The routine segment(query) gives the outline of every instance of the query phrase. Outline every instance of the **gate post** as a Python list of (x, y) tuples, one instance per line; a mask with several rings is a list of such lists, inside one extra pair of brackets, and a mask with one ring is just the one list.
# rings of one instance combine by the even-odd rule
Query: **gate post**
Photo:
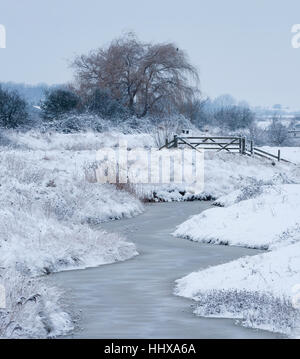
[(246, 150), (246, 139), (244, 136), (241, 140), (241, 153), (244, 154), (245, 154)]
[(174, 135), (174, 148), (178, 148), (178, 135)]

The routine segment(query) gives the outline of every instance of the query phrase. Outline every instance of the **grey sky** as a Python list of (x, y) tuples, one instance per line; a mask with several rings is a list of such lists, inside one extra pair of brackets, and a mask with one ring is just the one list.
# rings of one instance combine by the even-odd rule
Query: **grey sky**
[(71, 80), (72, 73), (68, 67), (68, 62), (75, 54), (83, 53), (107, 43), (113, 38), (125, 31), (134, 30), (142, 40), (156, 42), (173, 41), (186, 50), (193, 64), (197, 66), (200, 71), (202, 91), (213, 97), (223, 93), (229, 93), (239, 99), (245, 99), (253, 105), (269, 105), (279, 103), (300, 109), (300, 49), (293, 49), (291, 45), (291, 26), (300, 22), (300, 0), (226, 0), (153, 0), (149, 1), (137, 0), (0, 0), (0, 24), (6, 25), (7, 37), (7, 49), (0, 49), (0, 81), (61, 83)]

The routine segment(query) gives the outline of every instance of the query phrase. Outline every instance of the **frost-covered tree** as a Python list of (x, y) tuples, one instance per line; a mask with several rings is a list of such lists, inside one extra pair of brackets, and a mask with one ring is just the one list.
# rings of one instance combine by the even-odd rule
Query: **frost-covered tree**
[(28, 118), (27, 104), (25, 100), (15, 91), (7, 90), (3, 89), (0, 85), (0, 126), (6, 128), (16, 128), (23, 125), (27, 122)]
[(69, 113), (77, 109), (80, 104), (80, 99), (77, 94), (76, 94), (70, 90), (66, 89), (55, 89), (46, 92), (45, 100), (41, 103), (42, 117), (48, 120), (56, 119), (60, 116), (64, 114)]
[(215, 98), (212, 105), (216, 111), (222, 109), (235, 107), (234, 106), (237, 104), (235, 98), (229, 94), (224, 94)]
[(275, 145), (282, 145), (286, 143), (288, 141), (289, 137), (288, 128), (282, 124), (282, 121), (280, 116), (274, 116), (271, 123), (267, 129), (268, 136), (271, 143)]
[(238, 103), (231, 95), (222, 95), (213, 100), (206, 98), (197, 97), (190, 99), (182, 104), (180, 107), (180, 113), (190, 120), (194, 125), (201, 129), (207, 126), (213, 126), (226, 131), (230, 130), (233, 131), (240, 129), (249, 129), (254, 124), (255, 118), (255, 113), (250, 108), (248, 104), (244, 101)]
[(255, 119), (255, 115), (250, 109), (246, 107), (236, 106), (227, 107), (221, 108), (214, 113), (214, 120), (216, 125), (222, 128), (233, 130), (248, 128), (252, 125)]
[[(197, 70), (190, 63), (185, 52), (172, 43), (153, 44), (140, 42), (133, 33), (131, 33), (112, 41), (108, 47), (91, 51), (88, 55), (82, 55), (76, 58), (73, 64), (75, 71), (75, 85), (79, 92), (85, 94), (98, 88), (109, 90), (113, 98), (126, 105), (131, 113), (140, 117), (144, 117), (153, 110), (158, 102), (163, 99), (168, 99), (176, 104), (182, 103), (193, 95), (197, 84), (198, 78)], [(191, 85), (193, 79), (194, 86)]]

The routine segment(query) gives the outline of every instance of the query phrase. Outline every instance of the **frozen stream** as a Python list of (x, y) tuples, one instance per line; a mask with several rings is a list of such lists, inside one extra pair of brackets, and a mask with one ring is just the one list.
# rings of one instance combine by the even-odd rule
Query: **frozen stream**
[(53, 276), (55, 283), (70, 290), (71, 300), (76, 310), (82, 312), (81, 329), (74, 332), (72, 337), (77, 338), (223, 338), (273, 338), (277, 336), (267, 332), (248, 329), (235, 325), (233, 320), (198, 318), (192, 313), (190, 300), (173, 296), (174, 281), (194, 271), (210, 266), (230, 261), (242, 256), (257, 253), (257, 251), (235, 247), (206, 245), (175, 238), (170, 235), (177, 225), (181, 223), (193, 214), (197, 214), (209, 207), (209, 202), (195, 202), (183, 203), (168, 203), (147, 205), (147, 211), (142, 215), (136, 218), (106, 223), (101, 226), (107, 230), (125, 234), (131, 242), (135, 242), (140, 255), (128, 261), (91, 269), (58, 273)]

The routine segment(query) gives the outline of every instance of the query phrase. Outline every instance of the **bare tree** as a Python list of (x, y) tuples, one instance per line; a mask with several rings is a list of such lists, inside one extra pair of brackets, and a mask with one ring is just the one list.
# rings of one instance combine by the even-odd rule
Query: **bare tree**
[(134, 34), (130, 33), (122, 37), (113, 41), (107, 48), (102, 48), (92, 51), (87, 55), (78, 56), (73, 63), (75, 71), (75, 85), (82, 95), (98, 88), (109, 90), (114, 98), (127, 106), (132, 114), (142, 117), (155, 109), (155, 105), (162, 99), (167, 99), (177, 105), (192, 97), (197, 87), (198, 81), (198, 76), (197, 71), (189, 62), (186, 54), (172, 43), (158, 44), (143, 43), (138, 40)]
[(211, 100), (207, 97), (200, 97), (196, 98), (191, 98), (186, 102), (181, 104), (180, 109), (180, 113), (184, 115), (187, 118), (195, 125), (199, 127), (200, 127), (204, 125), (208, 122), (209, 115), (206, 106), (209, 102)]
[(284, 125), (282, 124), (282, 120), (281, 116), (277, 116), (275, 115), (272, 120), (272, 121), (267, 130), (269, 138), (272, 144), (278, 145), (282, 145), (288, 142), (289, 137), (288, 128)]

